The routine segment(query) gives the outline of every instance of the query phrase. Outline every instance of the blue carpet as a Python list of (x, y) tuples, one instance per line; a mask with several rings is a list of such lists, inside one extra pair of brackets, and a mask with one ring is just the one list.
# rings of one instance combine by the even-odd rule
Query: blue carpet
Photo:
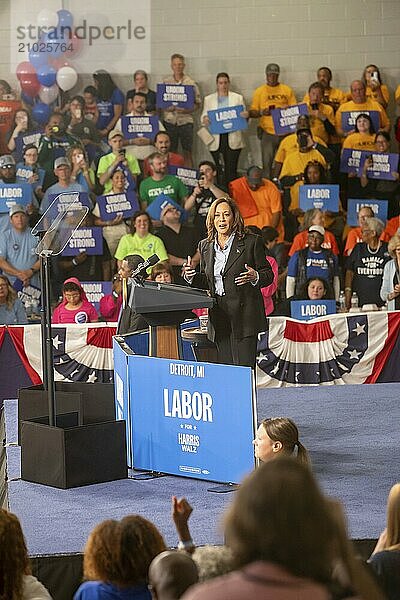
[[(377, 537), (384, 526), (386, 497), (391, 485), (400, 479), (400, 384), (370, 385), (271, 389), (258, 390), (258, 409), (259, 419), (269, 416), (291, 416), (299, 426), (302, 441), (310, 451), (314, 470), (324, 490), (330, 495), (344, 501), (351, 537), (357, 539)], [(221, 517), (233, 494), (207, 493), (207, 488), (213, 485), (206, 482), (169, 476), (146, 481), (124, 480), (66, 490), (60, 490), (20, 480), (20, 448), (10, 445), (7, 447), (10, 509), (21, 518), (30, 554), (70, 552), (81, 551), (89, 533), (96, 523), (107, 518), (120, 518), (129, 513), (138, 513), (152, 520), (159, 528), (169, 545), (176, 545), (176, 535), (170, 517), (170, 499), (172, 495), (186, 496), (194, 507), (191, 523), (193, 537), (198, 544), (222, 543)], [(8, 399), (5, 403), (8, 444), (16, 442), (17, 401)]]

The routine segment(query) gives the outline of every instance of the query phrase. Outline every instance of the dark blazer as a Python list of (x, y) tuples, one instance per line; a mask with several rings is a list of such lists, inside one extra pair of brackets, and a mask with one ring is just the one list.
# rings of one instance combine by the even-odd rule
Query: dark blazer
[[(239, 339), (254, 335), (266, 329), (266, 320), (263, 300), (260, 288), (269, 285), (273, 279), (273, 273), (266, 256), (262, 239), (256, 235), (248, 233), (240, 240), (236, 234), (225, 267), (223, 279), (225, 294), (234, 338)], [(215, 296), (214, 273), (214, 264), (215, 254), (214, 243), (204, 239), (198, 244), (201, 257), (200, 266), (200, 273), (195, 275), (193, 282), (194, 286), (210, 290), (212, 296)], [(235, 278), (245, 271), (245, 263), (259, 272), (259, 283), (254, 286), (250, 283), (240, 286), (235, 285)], [(214, 307), (209, 310), (209, 323), (208, 338), (215, 341), (215, 330), (219, 313), (218, 308)]]

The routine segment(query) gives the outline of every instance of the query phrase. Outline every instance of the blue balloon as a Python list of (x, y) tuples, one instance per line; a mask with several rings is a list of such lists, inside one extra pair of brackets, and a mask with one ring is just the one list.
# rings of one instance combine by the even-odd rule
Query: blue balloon
[(72, 28), (73, 20), (73, 15), (67, 10), (62, 9), (57, 11), (58, 17), (58, 23), (57, 28), (64, 27), (68, 27)]
[(51, 114), (51, 110), (49, 106), (43, 102), (39, 102), (34, 105), (32, 112), (32, 116), (35, 121), (40, 124), (43, 125), (47, 123)]
[[(34, 51), (32, 48), (29, 52), (29, 60), (30, 62), (36, 70), (47, 63), (48, 54), (45, 52)], [(32, 45), (35, 46), (35, 44)]]
[(66, 45), (69, 40), (68, 33), (64, 31), (64, 38), (62, 35), (61, 31), (52, 29), (52, 30), (48, 32), (42, 36), (42, 41), (45, 45), (46, 49), (46, 53), (45, 53), (48, 58), (57, 58), (61, 56), (66, 49)]
[(56, 74), (57, 72), (52, 66), (46, 65), (37, 68), (37, 79), (43, 86), (50, 87), (56, 82)]
[(30, 105), (31, 107), (34, 103), (34, 98), (31, 97), (26, 94), (24, 93), (26, 92), (21, 91), (21, 98), (24, 103)]

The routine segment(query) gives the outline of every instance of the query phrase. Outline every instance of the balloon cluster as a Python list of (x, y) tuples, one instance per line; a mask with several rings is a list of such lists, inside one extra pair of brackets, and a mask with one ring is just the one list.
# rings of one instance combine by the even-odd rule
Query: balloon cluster
[[(78, 78), (77, 72), (70, 63), (68, 59), (78, 54), (81, 48), (81, 40), (74, 35), (68, 35), (72, 32), (73, 16), (69, 11), (62, 9), (56, 12), (44, 8), (38, 15), (37, 21), (39, 26), (47, 31), (40, 36), (38, 41), (33, 43), (29, 52), (29, 61), (22, 62), (17, 66), (16, 74), (21, 86), (23, 100), (32, 105), (32, 116), (38, 123), (43, 124), (47, 122), (51, 112), (50, 106), (58, 97), (60, 90), (67, 91), (71, 89), (76, 85)], [(38, 96), (41, 101), (36, 101)]]

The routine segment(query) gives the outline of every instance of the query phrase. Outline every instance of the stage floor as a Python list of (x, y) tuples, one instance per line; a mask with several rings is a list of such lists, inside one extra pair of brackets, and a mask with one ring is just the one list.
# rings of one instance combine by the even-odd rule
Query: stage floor
[[(300, 439), (310, 451), (314, 472), (326, 493), (343, 501), (348, 519), (350, 535), (354, 539), (377, 538), (384, 526), (386, 497), (392, 484), (400, 480), (400, 384), (368, 385), (271, 389), (258, 390), (257, 406), (259, 420), (271, 416), (289, 416), (295, 420), (300, 430)], [(143, 481), (129, 479), (65, 490), (60, 490), (20, 480), (20, 448), (16, 446), (17, 432), (17, 400), (7, 400), (5, 404), (7, 447), (9, 509), (20, 517), (26, 537), (30, 554), (48, 554), (81, 551), (89, 533), (96, 523), (108, 518), (119, 518), (130, 513), (138, 513), (153, 521), (164, 535), (167, 544), (175, 547), (177, 540), (170, 516), (171, 495), (186, 496), (194, 508), (190, 523), (194, 541), (200, 545), (208, 543), (218, 544), (223, 542), (221, 523), (223, 512), (233, 497), (233, 493), (223, 494), (210, 493), (206, 489), (215, 485), (207, 482), (169, 476)]]

